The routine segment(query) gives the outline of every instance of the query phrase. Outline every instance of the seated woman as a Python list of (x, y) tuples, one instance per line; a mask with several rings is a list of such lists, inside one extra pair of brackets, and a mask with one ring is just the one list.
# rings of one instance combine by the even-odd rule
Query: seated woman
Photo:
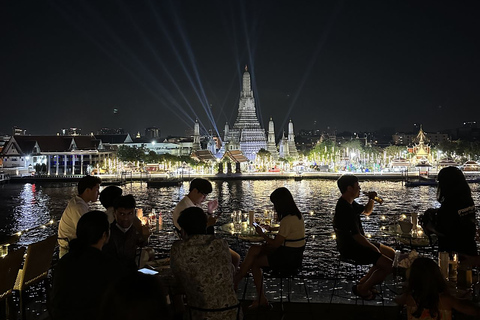
[(439, 209), (428, 209), (425, 214), (422, 220), (422, 225), (427, 232), (436, 233), (438, 237), (438, 243), (439, 251), (456, 252), (473, 256), (477, 255), (477, 250), (475, 238), (476, 232), (476, 211), (470, 188), (462, 171), (456, 167), (447, 167), (440, 170), (437, 179), (438, 179), (437, 200), (441, 205)]
[(420, 319), (425, 320), (431, 319), (452, 320), (452, 308), (464, 314), (480, 316), (480, 308), (464, 300), (460, 300), (450, 295), (447, 289), (447, 284), (436, 263), (432, 260), (428, 258), (417, 258), (412, 264), (407, 286), (406, 290), (404, 294), (396, 298), (396, 302), (401, 305), (406, 305), (408, 320)]
[[(305, 230), (303, 217), (296, 205), (291, 194), (288, 189), (283, 187), (277, 189), (270, 195), (270, 199), (277, 213), (280, 224), (277, 235), (273, 239), (265, 235), (261, 227), (256, 226), (256, 232), (265, 239), (265, 245), (253, 245), (249, 250), (240, 268), (239, 272), (235, 275), (234, 282), (236, 288), (243, 277), (251, 270), (254, 279), (254, 283), (256, 287), (258, 299), (249, 307), (268, 306), (268, 301), (263, 290), (262, 275), (262, 267), (269, 267), (275, 270), (290, 270), (295, 269), (301, 266), (304, 248), (305, 248)], [(264, 227), (272, 231), (278, 228), (272, 228), (266, 226)]]

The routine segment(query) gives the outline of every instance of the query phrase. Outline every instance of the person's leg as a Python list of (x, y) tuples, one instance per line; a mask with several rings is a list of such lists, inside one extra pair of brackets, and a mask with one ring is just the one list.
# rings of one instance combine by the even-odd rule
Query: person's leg
[(266, 267), (269, 266), (268, 259), (266, 255), (260, 254), (262, 255), (258, 255), (251, 268), (257, 293), (257, 300), (252, 303), (253, 307), (260, 305), (267, 305), (268, 301), (266, 297), (264, 288), (263, 283), (263, 274), (262, 267)]
[(366, 280), (370, 278), (373, 272), (377, 270), (377, 268), (374, 264), (365, 275), (359, 280), (358, 284), (363, 284)]
[(240, 263), (240, 255), (238, 253), (231, 249), (229, 249), (230, 251), (232, 262), (235, 268), (235, 271), (237, 271), (239, 267)]
[(362, 284), (358, 284), (357, 289), (359, 295), (364, 296), (369, 296), (369, 293), (371, 293), (371, 290), (374, 285), (381, 283), (392, 270), (392, 259), (384, 255), (382, 255), (377, 261), (373, 268), (376, 268), (376, 270), (373, 270), (370, 277)]
[(380, 244), (379, 249), (381, 253), (389, 258), (393, 261), (393, 260), (395, 256), (395, 250), (392, 248), (382, 244)]
[(262, 250), (262, 246), (256, 245), (252, 245), (249, 249), (245, 258), (243, 262), (241, 263), (239, 271), (235, 274), (234, 278), (234, 282), (235, 288), (237, 288), (239, 283), (252, 267), (257, 257), (261, 252)]

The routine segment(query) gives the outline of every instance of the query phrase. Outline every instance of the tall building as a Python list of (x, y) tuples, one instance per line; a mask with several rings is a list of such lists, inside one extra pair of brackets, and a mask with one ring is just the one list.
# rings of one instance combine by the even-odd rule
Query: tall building
[(270, 118), (269, 123), (268, 135), (267, 146), (267, 151), (269, 151), (272, 156), (272, 157), (274, 160), (278, 160), (279, 156), (277, 148), (275, 141), (275, 134), (274, 127), (274, 123), (272, 118)]
[(198, 121), (197, 119), (194, 125), (193, 144), (192, 150), (195, 151), (201, 150), (200, 137), (200, 130)]
[(149, 127), (145, 129), (145, 136), (146, 138), (150, 138), (155, 139), (160, 137), (160, 129), (159, 131), (158, 127)]
[(251, 78), (246, 66), (243, 76), (243, 81), (242, 90), (240, 94), (240, 98), (237, 118), (232, 128), (230, 128), (227, 122), (225, 128), (225, 135), (222, 148), (222, 152), (225, 152), (235, 150), (241, 150), (244, 155), (250, 160), (254, 160), (258, 151), (261, 149), (267, 149), (267, 141), (264, 130), (259, 123), (256, 112), (254, 96), (251, 86)]
[(14, 126), (12, 129), (12, 135), (15, 136), (19, 136), (19, 135), (21, 136), (26, 135), (26, 129), (24, 129)]
[(290, 157), (297, 158), (298, 156), (298, 152), (295, 145), (295, 138), (293, 126), (293, 123), (290, 119), (288, 126), (288, 142), (287, 140), (288, 148), (288, 153)]

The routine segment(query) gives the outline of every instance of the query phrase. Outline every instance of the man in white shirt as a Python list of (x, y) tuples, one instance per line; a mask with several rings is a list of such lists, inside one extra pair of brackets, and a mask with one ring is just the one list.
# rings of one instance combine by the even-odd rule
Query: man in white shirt
[[(173, 222), (178, 233), (180, 235), (181, 228), (177, 221), (183, 210), (192, 207), (201, 207), (201, 205), (205, 200), (208, 194), (209, 194), (213, 191), (210, 181), (200, 178), (196, 178), (191, 181), (188, 194), (178, 203), (173, 212)], [(214, 234), (214, 226), (218, 217), (213, 214), (218, 207), (218, 202), (216, 199), (208, 202), (207, 205), (207, 234)], [(240, 261), (240, 255), (231, 249), (230, 250), (233, 267), (238, 268)]]
[(60, 248), (59, 258), (60, 258), (67, 253), (69, 249), (68, 245), (69, 241), (76, 238), (76, 230), (77, 224), (81, 216), (83, 216), (86, 212), (90, 211), (88, 203), (97, 201), (98, 198), (101, 179), (97, 177), (87, 175), (80, 180), (78, 184), (78, 194), (69, 201), (67, 206), (62, 215), (58, 229), (58, 241)]
[[(177, 221), (182, 211), (190, 207), (201, 207), (202, 202), (204, 202), (208, 194), (212, 192), (212, 185), (208, 180), (200, 178), (194, 178), (190, 184), (189, 193), (178, 203), (173, 212), (173, 222), (178, 232), (182, 230)], [(217, 217), (213, 215), (214, 211), (218, 208), (218, 202), (216, 199), (208, 202), (207, 205), (207, 213), (208, 217), (207, 224), (207, 232), (213, 234), (213, 227), (217, 221)]]

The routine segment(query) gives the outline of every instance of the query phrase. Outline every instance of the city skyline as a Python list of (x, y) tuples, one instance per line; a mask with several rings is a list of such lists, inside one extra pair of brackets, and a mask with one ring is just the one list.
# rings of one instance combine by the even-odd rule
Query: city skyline
[(250, 72), (259, 119), (264, 129), (268, 129), (268, 119), (273, 118), (278, 137), (292, 119), (296, 129), (335, 129), (339, 131), (372, 131), (391, 127), (399, 131), (410, 131), (414, 123), (421, 123), (428, 133), (458, 127), (465, 121), (477, 121), (480, 114), (480, 77), (480, 46), (476, 38), (480, 23), (475, 17), (479, 4), (472, 1), (457, 3), (449, 1), (361, 1), (323, 1), (317, 4), (306, 1), (236, 1), (214, 2), (146, 0), (137, 2), (121, 1), (64, 3), (60, 1), (40, 2), (31, 1), (3, 3), (1, 12), (4, 49), (0, 54), (2, 119), (0, 133), (9, 134), (15, 125), (32, 134), (53, 134), (66, 127), (80, 127), (83, 133), (95, 132), (102, 127), (123, 128), (132, 134), (155, 125), (165, 135), (181, 135), (199, 119), (202, 131), (211, 129), (222, 136), (225, 123), (232, 125), (237, 115), (242, 74), (246, 64)]

